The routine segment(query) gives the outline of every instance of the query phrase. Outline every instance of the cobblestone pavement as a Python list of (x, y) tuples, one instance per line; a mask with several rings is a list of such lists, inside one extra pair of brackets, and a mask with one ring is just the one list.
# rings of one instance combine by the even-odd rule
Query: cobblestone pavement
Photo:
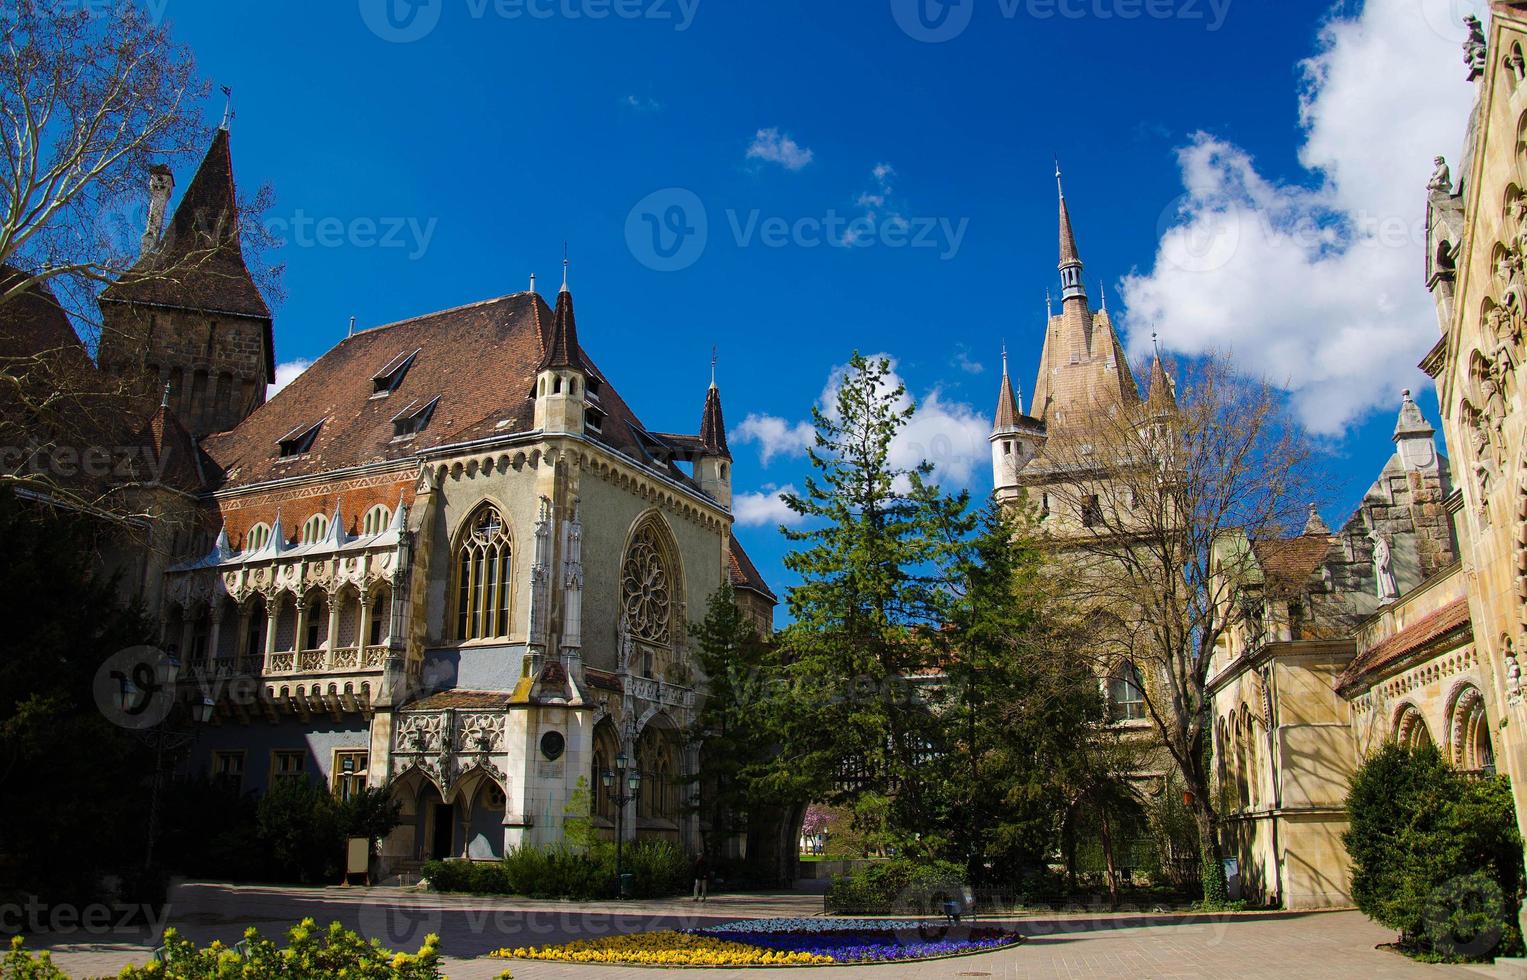
[[(821, 897), (796, 894), (718, 896), (704, 906), (682, 900), (586, 904), (409, 893), (395, 889), (288, 889), (191, 883), (175, 889), (167, 922), (200, 943), (237, 940), (248, 925), (275, 936), (303, 917), (340, 922), (393, 948), (416, 949), (428, 932), (440, 933), (451, 980), (487, 980), (510, 968), (518, 980), (558, 980), (608, 975), (635, 980), (664, 971), (486, 959), (487, 951), (503, 946), (547, 943), (663, 928), (688, 928), (748, 917), (807, 916), (821, 914)], [(1457, 968), (1421, 965), (1374, 946), (1393, 937), (1356, 912), (1272, 913), (1196, 919), (1157, 915), (1065, 915), (1005, 920), (1031, 939), (1017, 948), (985, 955), (920, 964), (854, 968), (851, 975), (869, 980), (987, 977), (1017, 980), (1126, 976), (1132, 978), (1345, 978), (1468, 977)], [(154, 944), (145, 929), (86, 935), (61, 932), (30, 937), (29, 948), (52, 948), (58, 965), (75, 977), (113, 975), (126, 965), (146, 961)], [(811, 976), (816, 980), (842, 980), (841, 971), (787, 969), (767, 971), (771, 980)], [(757, 970), (707, 970), (707, 978), (760, 978)]]

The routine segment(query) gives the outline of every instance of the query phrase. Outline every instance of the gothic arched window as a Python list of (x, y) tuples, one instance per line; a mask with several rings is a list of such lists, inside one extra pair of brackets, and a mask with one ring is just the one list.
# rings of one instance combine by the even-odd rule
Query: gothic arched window
[(376, 505), (366, 512), (363, 521), (363, 534), (369, 536), (380, 534), (387, 529), (391, 520), (391, 513), (386, 505)]
[(329, 524), (328, 517), (320, 513), (310, 517), (303, 526), (300, 538), (301, 544), (308, 545), (320, 542), (328, 532)]
[(623, 618), (631, 638), (653, 644), (666, 645), (671, 641), (673, 625), (673, 609), (676, 587), (663, 538), (655, 525), (648, 523), (639, 529), (629, 545), (622, 567), (621, 588)]
[(509, 533), (496, 507), (485, 503), (467, 522), (466, 529), (457, 547), (456, 562), (456, 588), (457, 640), (469, 640), (508, 637), (509, 619), (511, 543)]

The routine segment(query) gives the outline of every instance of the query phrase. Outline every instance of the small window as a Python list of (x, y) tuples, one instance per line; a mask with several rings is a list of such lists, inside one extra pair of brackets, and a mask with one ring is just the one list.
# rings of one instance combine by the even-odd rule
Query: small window
[(281, 782), (303, 779), (307, 754), (306, 750), (273, 750), (271, 754), (271, 782), (273, 786)]
[(333, 773), (333, 791), (335, 796), (343, 801), (348, 801), (360, 791), (365, 788), (367, 772), (368, 752), (363, 750), (336, 750), (335, 755), (335, 763)]
[(306, 427), (298, 427), (278, 441), (279, 457), (286, 458), (304, 455), (310, 451), (322, 426), (322, 422)]
[(576, 378), (569, 378), (569, 395), (576, 396), (578, 392), (578, 383)]
[(254, 552), (264, 548), (269, 542), (271, 534), (271, 529), (269, 525), (262, 523), (257, 523), (247, 531), (245, 541), (245, 552)]
[(388, 507), (384, 505), (378, 505), (371, 508), (365, 515), (363, 519), (363, 535), (370, 536), (380, 534), (389, 526), (391, 519), (391, 513)]
[(394, 439), (402, 439), (415, 436), (426, 428), (440, 399), (439, 396), (420, 407), (417, 402), (412, 403), (401, 413), (393, 419)]
[(1011, 441), (1004, 441), (1003, 446), (1005, 455), (1012, 455), (1013, 444)]
[(585, 396), (590, 399), (599, 400), (601, 389), (601, 384), (598, 378), (590, 376), (585, 380)]
[(322, 540), (329, 531), (329, 520), (324, 514), (320, 513), (310, 517), (303, 526), (300, 539), (300, 543), (304, 545), (314, 544)]
[(603, 426), (605, 419), (604, 413), (598, 409), (591, 407), (585, 407), (585, 425), (587, 429), (597, 433), (602, 431)]
[(381, 646), (384, 641), (384, 630), (390, 631), (390, 599), (386, 596), (379, 596), (373, 600), (369, 628), (368, 645), (373, 646)]
[(1101, 505), (1097, 495), (1085, 497), (1081, 509), (1081, 520), (1084, 527), (1091, 528), (1097, 527), (1103, 523), (1103, 517)]
[(1144, 687), (1140, 673), (1132, 662), (1125, 661), (1109, 681), (1109, 698), (1113, 721), (1142, 721), (1146, 718)]
[(417, 349), (411, 353), (398, 355), (373, 377), (373, 397), (385, 397), (395, 391), (401, 384), (407, 372), (422, 349)]
[(245, 751), (216, 751), (212, 753), (211, 768), (211, 776), (214, 783), (227, 787), (236, 793), (242, 792), (244, 772)]

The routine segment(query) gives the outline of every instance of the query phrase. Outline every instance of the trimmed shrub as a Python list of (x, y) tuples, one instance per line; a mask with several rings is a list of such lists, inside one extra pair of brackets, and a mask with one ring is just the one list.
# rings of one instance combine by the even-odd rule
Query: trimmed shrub
[(1516, 923), (1523, 877), (1521, 848), (1508, 781), (1503, 777), (1469, 778), (1453, 770), (1431, 745), (1414, 751), (1390, 743), (1366, 761), (1353, 777), (1346, 805), (1350, 826), (1343, 839), (1352, 860), (1352, 898), (1365, 914), (1400, 934), (1399, 947), (1412, 955), (1448, 960), (1487, 960), (1496, 955), (1518, 955), (1523, 943)]
[(964, 870), (958, 865), (945, 861), (926, 861), (898, 858), (874, 864), (832, 881), (826, 897), (826, 910), (835, 914), (872, 915), (895, 914), (941, 914), (943, 901), (957, 898), (965, 887)]
[(170, 928), (164, 933), (164, 961), (122, 970), (120, 980), (203, 980), (207, 978), (270, 978), (301, 977), (305, 980), (335, 980), (358, 977), (377, 978), (381, 980), (434, 980), (441, 977), (438, 935), (427, 935), (421, 950), (411, 954), (384, 949), (377, 940), (367, 940), (336, 922), (320, 931), (313, 919), (306, 919), (289, 931), (287, 948), (281, 948), (252, 929), (245, 933), (245, 941), (232, 949), (217, 941), (202, 950)]
[[(437, 891), (586, 900), (614, 897), (616, 890), (616, 858), (614, 845), (603, 842), (588, 852), (564, 845), (514, 848), (499, 862), (433, 861), (426, 863), (422, 874)], [(623, 848), (621, 872), (633, 875), (633, 897), (648, 898), (681, 894), (690, 888), (689, 863), (674, 845), (663, 842), (640, 842)]]

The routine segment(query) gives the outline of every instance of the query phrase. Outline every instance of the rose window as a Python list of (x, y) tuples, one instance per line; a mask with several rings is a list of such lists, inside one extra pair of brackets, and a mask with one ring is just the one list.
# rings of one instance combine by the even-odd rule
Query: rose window
[(627, 627), (633, 638), (653, 643), (668, 643), (670, 636), (672, 593), (671, 581), (657, 536), (652, 528), (646, 527), (637, 534), (628, 551), (622, 570), (622, 592), (623, 612)]

